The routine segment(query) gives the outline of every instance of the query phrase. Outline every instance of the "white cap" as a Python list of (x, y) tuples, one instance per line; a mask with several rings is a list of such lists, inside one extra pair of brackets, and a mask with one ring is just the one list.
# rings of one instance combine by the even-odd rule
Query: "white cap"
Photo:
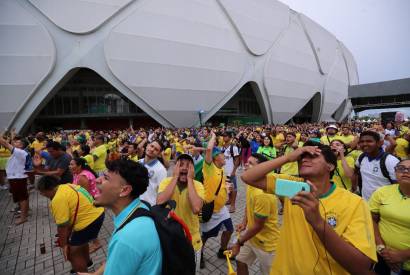
[(338, 127), (336, 125), (332, 124), (328, 126), (327, 125), (326, 130), (330, 128), (332, 128), (338, 130)]

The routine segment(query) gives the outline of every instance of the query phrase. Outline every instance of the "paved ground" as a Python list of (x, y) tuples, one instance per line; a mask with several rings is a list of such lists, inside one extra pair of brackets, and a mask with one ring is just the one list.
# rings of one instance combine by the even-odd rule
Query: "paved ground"
[[(0, 191), (0, 274), (4, 275), (13, 274), (23, 275), (28, 274), (68, 274), (71, 268), (70, 263), (64, 261), (61, 251), (53, 245), (56, 228), (48, 208), (48, 200), (41, 196), (35, 191), (31, 191), (30, 196), (30, 202), (31, 214), (27, 223), (17, 226), (14, 225), (14, 213), (10, 212), (14, 205), (8, 191)], [(206, 263), (206, 269), (203, 269), (200, 274), (227, 274), (226, 260), (217, 259), (216, 254), (219, 248), (219, 238), (213, 238), (207, 242), (205, 253)], [(91, 255), (95, 264), (96, 269), (105, 259), (107, 252), (106, 247), (113, 229), (112, 218), (112, 213), (107, 211), (103, 227), (99, 235), (103, 248)], [(240, 222), (244, 207), (244, 186), (240, 182), (239, 193), (237, 203), (237, 211), (232, 217), (235, 225)], [(250, 274), (259, 274), (257, 265), (253, 265), (250, 269)], [(45, 255), (40, 253), (40, 244), (45, 243), (46, 251)], [(236, 268), (235, 263), (232, 265)]]

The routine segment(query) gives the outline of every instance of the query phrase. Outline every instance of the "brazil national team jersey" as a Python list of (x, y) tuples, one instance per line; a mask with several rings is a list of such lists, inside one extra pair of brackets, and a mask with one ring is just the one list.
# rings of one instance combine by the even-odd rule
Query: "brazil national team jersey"
[[(349, 274), (340, 264), (333, 259), (329, 252), (326, 253), (323, 245), (310, 225), (306, 220), (303, 210), (298, 205), (293, 205), (289, 199), (285, 197), (284, 202), (284, 212), (283, 223), (275, 256), (271, 271), (271, 275), (281, 274), (283, 275), (304, 274), (308, 275), (319, 274)], [(373, 225), (369, 209), (366, 202), (360, 197), (333, 184), (329, 191), (320, 197), (320, 213), (325, 222), (342, 238), (376, 263), (377, 260)], [(274, 193), (276, 179), (280, 178), (297, 181), (302, 181), (302, 179), (285, 175), (280, 175), (271, 173), (266, 176), (267, 182), (267, 193)]]

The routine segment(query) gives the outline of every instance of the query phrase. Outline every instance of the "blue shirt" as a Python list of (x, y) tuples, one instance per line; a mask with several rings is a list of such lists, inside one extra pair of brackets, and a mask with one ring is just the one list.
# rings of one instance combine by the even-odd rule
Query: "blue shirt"
[[(160, 275), (162, 270), (162, 255), (160, 241), (155, 226), (154, 221), (149, 217), (140, 217), (131, 221), (119, 231), (113, 235), (109, 243), (108, 250), (108, 254), (104, 274), (109, 275), (136, 275), (140, 274), (145, 275)], [(148, 208), (137, 198), (119, 213), (114, 219), (114, 231), (121, 226), (131, 212), (137, 207)]]

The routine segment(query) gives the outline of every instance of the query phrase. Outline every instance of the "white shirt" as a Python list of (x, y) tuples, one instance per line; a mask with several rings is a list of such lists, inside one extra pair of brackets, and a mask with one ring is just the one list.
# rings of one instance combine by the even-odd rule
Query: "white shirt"
[(145, 201), (151, 204), (151, 206), (156, 205), (159, 183), (160, 185), (161, 181), (167, 177), (167, 172), (165, 168), (162, 164), (158, 159), (156, 159), (146, 164), (144, 160), (145, 159), (142, 159), (138, 161), (145, 166), (147, 168), (149, 177), (149, 184), (146, 191), (140, 197), (140, 199)]
[[(371, 162), (366, 155), (362, 160), (361, 164), (359, 166), (359, 160), (356, 161), (356, 167), (360, 167), (360, 171), (362, 179), (362, 196), (367, 202), (369, 199), (375, 190), (383, 186), (392, 184), (387, 178), (383, 176), (380, 166), (380, 158), (374, 159)], [(396, 177), (394, 172), (394, 168), (400, 160), (391, 155), (386, 158), (385, 165), (386, 163), (386, 168), (389, 173), (391, 179), (396, 181)]]
[(12, 154), (7, 163), (6, 172), (8, 180), (9, 179), (14, 179), (27, 178), (27, 176), (25, 173), (25, 169), (26, 157), (28, 154), (26, 151), (13, 147), (12, 152)]
[[(231, 154), (231, 145), (227, 145), (226, 147), (221, 147), (221, 150), (224, 151), (225, 164), (224, 168), (224, 172), (226, 176), (231, 176), (232, 173), (234, 168), (234, 159)], [(237, 146), (233, 145), (232, 152), (233, 150), (233, 155), (234, 157), (239, 156), (239, 150)]]

